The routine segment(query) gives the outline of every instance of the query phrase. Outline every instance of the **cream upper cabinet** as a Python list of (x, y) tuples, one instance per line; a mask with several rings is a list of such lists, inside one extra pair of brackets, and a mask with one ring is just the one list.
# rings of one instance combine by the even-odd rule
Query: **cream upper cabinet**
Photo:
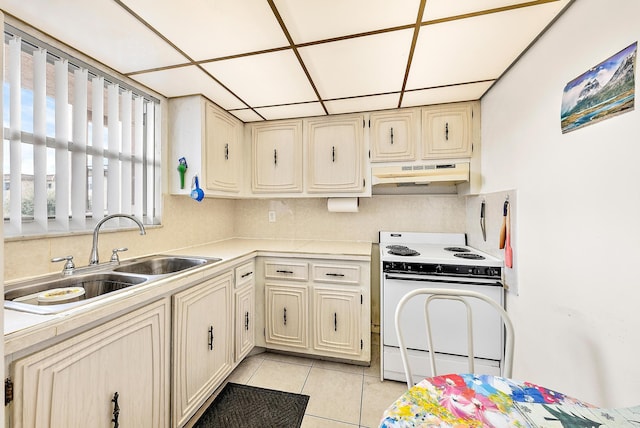
[(427, 107), (422, 108), (422, 159), (432, 159), (453, 158), (470, 157), (473, 149), (472, 138), (472, 122), (474, 111), (473, 102)]
[(415, 161), (416, 157), (416, 151), (419, 146), (420, 137), (420, 109), (404, 109), (390, 111), (374, 112), (370, 114), (371, 162)]
[[(169, 189), (172, 194), (190, 195), (192, 189), (193, 179), (197, 175), (199, 179), (199, 185), (208, 196), (240, 197), (243, 189), (243, 149), (242, 145), (243, 123), (201, 96), (187, 96), (168, 100), (169, 124), (169, 156), (167, 173), (169, 178)], [(177, 170), (179, 158), (186, 158), (188, 168), (185, 175), (184, 185), (181, 189), (180, 175)]]
[(366, 190), (365, 173), (364, 130), (364, 118), (360, 115), (313, 118), (304, 120), (304, 134), (306, 153), (306, 189), (308, 193), (339, 194), (349, 193), (354, 194), (364, 194)]
[(181, 292), (173, 296), (173, 336), (172, 415), (172, 426), (183, 426), (209, 397), (232, 370), (232, 314), (233, 310), (231, 296), (233, 284), (233, 272), (228, 272)]
[(252, 159), (252, 192), (257, 193), (299, 193), (303, 191), (302, 172), (303, 153), (302, 148), (302, 121), (297, 119), (292, 121), (278, 121), (251, 125)]
[(239, 193), (241, 189), (241, 171), (243, 160), (240, 142), (243, 124), (238, 120), (211, 103), (206, 101), (206, 140), (204, 150), (204, 155), (206, 172), (205, 177), (205, 186), (207, 190), (235, 193)]
[(16, 361), (13, 366), (14, 378), (13, 427), (60, 427), (71, 428), (127, 426), (134, 427), (165, 427), (169, 425), (169, 328), (169, 305), (166, 299), (132, 312), (83, 333)]

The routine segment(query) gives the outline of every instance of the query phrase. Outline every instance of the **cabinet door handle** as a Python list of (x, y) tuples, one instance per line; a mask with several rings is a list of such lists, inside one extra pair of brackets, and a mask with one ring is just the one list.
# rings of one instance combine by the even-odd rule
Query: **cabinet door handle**
[(248, 272), (242, 275), (241, 274), (241, 278), (244, 278), (253, 274), (253, 271), (249, 272)]
[(393, 127), (391, 127), (390, 132), (390, 144), (393, 145), (394, 143), (394, 138)]
[(276, 270), (277, 273), (291, 274), (295, 273), (293, 271), (285, 270)]
[(225, 160), (228, 160), (229, 158), (229, 144), (227, 144), (229, 143), (225, 144), (225, 150), (224, 157), (225, 155)]
[(328, 272), (330, 273), (325, 273), (326, 276), (340, 277), (344, 277), (346, 275), (339, 273), (334, 273)]
[(119, 426), (119, 420), (118, 422), (120, 410), (118, 402), (119, 395), (116, 391), (111, 401), (113, 404), (114, 402), (113, 411), (113, 416), (112, 421), (114, 424), (114, 428), (118, 428)]
[(274, 149), (274, 165), (277, 165), (277, 149)]
[(287, 323), (286, 308), (285, 306), (283, 312), (283, 317), (284, 325), (286, 326)]
[(335, 162), (335, 146), (332, 146), (332, 162)]
[(245, 314), (245, 330), (248, 331), (249, 329), (249, 314), (248, 310)]
[(448, 122), (446, 123), (445, 124), (445, 140), (449, 141), (448, 140), (449, 130), (448, 126)]
[(213, 326), (210, 326), (209, 330), (208, 331), (209, 338), (208, 343), (209, 350), (213, 350), (214, 344), (214, 337)]
[(338, 332), (337, 331), (337, 312), (334, 312), (334, 331)]

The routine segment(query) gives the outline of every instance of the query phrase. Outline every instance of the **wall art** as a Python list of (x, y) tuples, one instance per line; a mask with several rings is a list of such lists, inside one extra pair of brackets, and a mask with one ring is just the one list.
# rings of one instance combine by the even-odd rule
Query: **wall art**
[(634, 110), (635, 90), (635, 69), (637, 45), (637, 40), (636, 42), (597, 65), (571, 81), (565, 86), (562, 99), (561, 118), (561, 125), (562, 133), (566, 133), (620, 114)]

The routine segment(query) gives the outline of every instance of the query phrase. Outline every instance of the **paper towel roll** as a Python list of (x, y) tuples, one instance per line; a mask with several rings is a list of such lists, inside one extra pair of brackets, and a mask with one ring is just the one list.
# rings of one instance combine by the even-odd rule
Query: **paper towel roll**
[(359, 212), (359, 198), (355, 197), (351, 198), (345, 198), (328, 198), (328, 204), (327, 202), (329, 212)]

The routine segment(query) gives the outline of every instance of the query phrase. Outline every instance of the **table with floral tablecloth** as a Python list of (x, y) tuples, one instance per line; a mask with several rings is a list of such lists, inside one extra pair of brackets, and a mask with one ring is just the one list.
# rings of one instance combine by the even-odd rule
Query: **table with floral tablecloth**
[(579, 400), (534, 384), (491, 375), (459, 374), (450, 374), (425, 379), (408, 390), (386, 410), (380, 423), (380, 427), (396, 428), (401, 427), (546, 427), (625, 427), (640, 426), (640, 406), (620, 409), (609, 409), (599, 408)]

